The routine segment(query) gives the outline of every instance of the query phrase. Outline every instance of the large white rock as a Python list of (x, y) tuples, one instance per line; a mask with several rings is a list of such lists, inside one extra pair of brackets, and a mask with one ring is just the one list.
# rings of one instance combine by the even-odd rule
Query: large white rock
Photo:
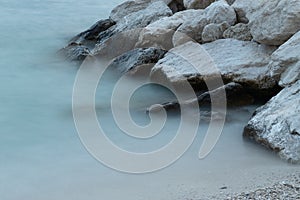
[(199, 10), (191, 9), (190, 10), (186, 10), (184, 11), (178, 12), (171, 16), (162, 18), (148, 25), (147, 28), (156, 28), (167, 29), (171, 29), (175, 30), (180, 25), (186, 21), (191, 20), (202, 15), (203, 14), (203, 10)]
[(266, 146), (271, 149), (279, 153), (280, 156), (285, 159), (292, 162), (300, 162), (300, 80), (294, 84), (283, 89), (278, 95), (274, 97), (265, 105), (257, 109), (254, 115), (245, 128), (244, 135), (253, 139), (259, 143)]
[[(166, 54), (152, 69), (151, 76), (154, 79), (159, 79), (176, 85), (187, 78), (192, 85), (199, 86), (204, 85), (204, 79), (210, 76), (212, 77), (216, 74), (212, 66), (216, 66), (223, 78), (227, 82), (234, 82), (242, 84), (245, 87), (249, 89), (260, 90), (272, 88), (274, 87), (275, 83), (268, 75), (268, 64), (270, 60), (270, 55), (274, 52), (275, 48), (255, 43), (256, 42), (243, 41), (232, 39), (223, 39), (204, 44), (200, 46), (209, 54), (199, 54), (194, 52), (200, 52), (195, 48), (200, 48), (196, 43), (190, 42), (184, 44), (176, 47)], [(190, 64), (189, 60), (184, 59), (179, 55), (183, 52), (191, 57), (191, 58), (196, 59), (197, 64), (201, 72), (195, 70), (195, 68)], [(209, 62), (210, 59), (213, 63)]]
[(234, 9), (228, 4), (226, 0), (220, 0), (213, 3), (208, 7), (205, 10), (205, 16), (209, 21), (210, 23), (214, 23), (218, 24), (221, 23), (226, 22), (230, 25), (234, 25), (236, 22), (236, 14)]
[(133, 0), (134, 1), (127, 1), (117, 6), (111, 11), (110, 15), (110, 19), (116, 22), (120, 21), (121, 20), (126, 16), (133, 13), (137, 12), (144, 9), (148, 7), (151, 2), (151, 0), (141, 0), (137, 1)]
[(117, 33), (134, 29), (143, 28), (152, 23), (162, 18), (167, 16), (171, 16), (173, 14), (169, 7), (166, 5), (164, 1), (158, 1), (160, 0), (152, 2), (147, 6), (147, 7), (136, 12), (133, 12), (125, 16), (120, 20), (117, 23), (117, 24), (111, 27), (107, 30), (101, 33), (98, 37), (98, 44), (100, 44)]
[(267, 1), (261, 0), (255, 0), (251, 1), (247, 0), (236, 0), (234, 4), (232, 5), (235, 9), (241, 20), (246, 21), (245, 17), (249, 20), (251, 33), (254, 39), (255, 40), (261, 43), (272, 45), (281, 45), (287, 40), (294, 34), (300, 30), (300, 0), (271, 0)]
[[(162, 1), (160, 0), (129, 0), (131, 1), (126, 1), (112, 9), (111, 13), (109, 18), (114, 21), (117, 22), (121, 21), (124, 17), (131, 14), (147, 8), (150, 4), (157, 1)], [(166, 4), (164, 5), (168, 5), (173, 12), (177, 12), (183, 9), (183, 0), (161, 0)]]
[(185, 35), (200, 43), (202, 42), (202, 33), (205, 26), (212, 23), (216, 24), (220, 24), (225, 22), (229, 24), (230, 25), (234, 25), (236, 22), (236, 14), (233, 8), (230, 6), (228, 4), (225, 0), (221, 0), (213, 3), (205, 9), (202, 15), (199, 15), (190, 20), (184, 22), (177, 30), (174, 36), (175, 37), (174, 42), (177, 45), (182, 44), (187, 41), (186, 40), (185, 38), (182, 38), (182, 35)]
[(269, 64), (270, 70), (271, 76), (272, 76), (277, 80), (279, 81), (279, 85), (283, 86), (284, 87), (293, 83), (300, 79), (300, 31), (297, 33), (290, 39), (276, 50), (272, 55), (270, 65)]
[(173, 35), (175, 31), (181, 24), (198, 16), (203, 14), (203, 10), (195, 10), (191, 9), (184, 11), (175, 13), (175, 14), (169, 17), (165, 17), (148, 25), (145, 29), (143, 29), (140, 35), (139, 40), (136, 45), (136, 47), (151, 47), (149, 46), (157, 47), (165, 49), (169, 49), (173, 47), (173, 43), (172, 41)]

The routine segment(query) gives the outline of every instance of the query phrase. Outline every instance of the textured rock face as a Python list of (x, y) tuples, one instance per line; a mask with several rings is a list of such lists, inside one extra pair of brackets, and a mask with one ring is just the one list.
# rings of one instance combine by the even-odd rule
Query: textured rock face
[[(151, 74), (154, 78), (164, 79), (173, 84), (179, 83), (187, 78), (192, 85), (199, 86), (204, 85), (204, 77), (214, 76), (215, 71), (212, 69), (215, 65), (220, 72), (225, 82), (234, 82), (239, 83), (248, 89), (259, 90), (269, 89), (274, 87), (275, 83), (268, 75), (268, 64), (270, 60), (270, 56), (275, 49), (273, 47), (269, 47), (252, 42), (235, 40), (236, 39), (223, 39), (201, 45), (207, 52), (213, 61), (213, 63), (207, 63), (207, 55), (199, 55), (195, 53), (193, 42), (189, 42), (173, 49), (172, 53), (168, 53), (153, 67)], [(201, 71), (200, 73), (195, 70), (188, 61), (183, 59), (179, 56), (173, 54), (182, 51), (186, 52), (197, 59)]]
[(142, 29), (136, 29), (132, 30), (126, 31), (116, 34), (102, 43), (101, 44), (97, 44), (95, 48), (93, 49), (92, 54), (95, 56), (107, 59), (112, 59), (121, 55), (126, 52), (131, 50), (135, 48), (137, 42), (138, 42)]
[(139, 28), (143, 28), (152, 23), (164, 17), (173, 15), (172, 14), (172, 12), (168, 6), (162, 1), (154, 1), (149, 4), (146, 8), (135, 12), (133, 12), (125, 16), (117, 22), (118, 23), (107, 30), (99, 34), (98, 39), (98, 43), (100, 44), (117, 33), (130, 30)]
[(73, 42), (71, 43), (65, 47), (61, 49), (58, 53), (67, 59), (71, 61), (83, 61), (87, 56), (91, 55), (91, 54), (89, 50), (86, 46)]
[(148, 7), (151, 2), (151, 0), (140, 0), (136, 1), (132, 0), (134, 1), (127, 1), (119, 5), (112, 10), (110, 14), (110, 19), (117, 22), (122, 20), (124, 17), (128, 15), (139, 11), (144, 9)]
[(134, 49), (125, 53), (122, 55), (118, 57), (111, 63), (109, 67), (115, 68), (122, 72), (123, 73), (132, 72), (130, 73), (135, 73), (138, 69), (139, 67), (143, 67), (143, 65), (148, 64), (152, 64), (156, 63), (159, 59), (161, 59), (166, 52), (165, 50), (154, 48), (140, 48), (138, 49)]
[(205, 17), (199, 16), (199, 17), (194, 19), (194, 20), (184, 22), (176, 31), (174, 35), (173, 42), (175, 46), (177, 46), (181, 44), (184, 44), (185, 42), (193, 40), (200, 43), (202, 42), (202, 33), (205, 26), (209, 24), (209, 22)]
[(207, 19), (208, 19), (210, 23), (214, 23), (219, 24), (225, 22), (226, 22), (230, 25), (234, 25), (236, 22), (236, 14), (234, 9), (224, 0), (220, 0), (213, 3), (208, 7), (205, 10), (205, 15)]
[(169, 17), (165, 17), (149, 25), (144, 29), (142, 31), (137, 44), (136, 43), (136, 47), (151, 47), (149, 46), (159, 47), (165, 49), (169, 49), (173, 47), (173, 40), (172, 42), (173, 35), (178, 27), (183, 23), (188, 20), (192, 19), (202, 14), (204, 12), (201, 10), (194, 10), (190, 9), (192, 10), (188, 10), (176, 13), (173, 15)]
[(229, 24), (226, 22), (221, 23), (223, 24), (215, 24), (213, 23), (208, 25), (204, 27), (202, 34), (202, 41), (205, 42), (210, 42), (223, 38), (223, 34), (225, 30), (229, 27)]
[(230, 6), (231, 5), (236, 1), (234, 0), (226, 0)]
[(288, 160), (292, 162), (300, 162), (300, 80), (294, 84), (282, 90), (278, 95), (274, 97), (265, 105), (256, 110), (256, 112), (245, 128), (244, 132), (244, 136), (251, 138), (260, 143), (279, 153), (282, 158)]
[(101, 32), (105, 31), (112, 26), (116, 24), (113, 20), (109, 19), (104, 19), (106, 20), (101, 20), (96, 23), (91, 27), (87, 30), (79, 34), (73, 38), (72, 37), (71, 42), (82, 43), (88, 43), (89, 40), (96, 40), (98, 36)]
[(185, 8), (190, 9), (203, 9), (207, 7), (216, 0), (185, 0), (183, 1), (184, 3)]
[(224, 31), (223, 36), (225, 38), (231, 38), (239, 40), (247, 41), (251, 41), (252, 40), (252, 36), (250, 32), (250, 28), (249, 28), (248, 24), (239, 23), (234, 26), (230, 27), (226, 30)]
[(183, 2), (183, 0), (165, 0), (165, 2), (170, 8), (173, 12), (174, 13), (181, 11), (185, 9)]
[(177, 30), (175, 34), (175, 38), (174, 43), (177, 45), (182, 44), (187, 41), (182, 39), (181, 35), (184, 34), (196, 41), (201, 43), (202, 41), (202, 33), (205, 26), (212, 23), (217, 24), (221, 24), (225, 22), (229, 24), (230, 25), (234, 25), (236, 21), (236, 14), (233, 8), (230, 6), (228, 4), (225, 0), (221, 0), (213, 3), (204, 10), (202, 15), (195, 16), (194, 18), (183, 23)]
[(283, 86), (284, 87), (289, 85), (295, 82), (300, 79), (300, 31), (297, 33), (289, 40), (277, 49), (272, 55), (270, 65), (269, 64), (271, 76), (275, 78), (278, 82), (279, 80), (279, 85)]
[(281, 45), (300, 29), (300, 0), (277, 0), (267, 1), (255, 0), (251, 1), (245, 0), (236, 0), (233, 6), (235, 8), (240, 19), (244, 21), (248, 18), (252, 37), (257, 41), (261, 43), (272, 45)]

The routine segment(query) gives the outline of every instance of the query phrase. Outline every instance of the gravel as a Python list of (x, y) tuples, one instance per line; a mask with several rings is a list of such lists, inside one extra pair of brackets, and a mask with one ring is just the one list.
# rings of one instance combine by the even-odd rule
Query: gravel
[(275, 183), (273, 186), (259, 189), (249, 192), (244, 192), (236, 196), (231, 196), (226, 199), (229, 200), (300, 200), (300, 171), (299, 174), (290, 176), (286, 180), (279, 182)]

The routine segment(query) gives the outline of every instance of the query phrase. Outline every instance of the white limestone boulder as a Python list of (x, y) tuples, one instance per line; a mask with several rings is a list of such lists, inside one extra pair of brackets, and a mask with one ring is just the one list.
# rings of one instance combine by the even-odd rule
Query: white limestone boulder
[(282, 158), (291, 162), (298, 163), (300, 162), (300, 80), (292, 85), (287, 87), (274, 97), (265, 105), (257, 109), (254, 115), (245, 128), (244, 132), (244, 136), (253, 139), (257, 142), (273, 150), (279, 154)]

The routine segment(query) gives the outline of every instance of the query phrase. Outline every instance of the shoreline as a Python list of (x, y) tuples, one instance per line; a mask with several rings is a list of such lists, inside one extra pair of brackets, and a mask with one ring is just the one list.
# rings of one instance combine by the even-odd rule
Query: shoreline
[[(300, 98), (300, 75), (291, 75), (291, 73), (298, 73), (300, 58), (297, 54), (300, 50), (300, 28), (294, 29), (291, 22), (287, 26), (294, 30), (290, 36), (280, 32), (283, 39), (277, 38), (276, 34), (263, 35), (264, 28), (273, 32), (272, 27), (259, 27), (252, 24), (264, 23), (257, 18), (262, 17), (270, 20), (264, 11), (273, 3), (262, 5), (258, 2), (250, 6), (243, 0), (232, 1), (229, 4), (223, 0), (212, 3), (204, 8), (185, 8), (188, 4), (183, 5), (185, 1), (169, 0), (171, 1), (137, 1), (125, 2), (113, 9), (109, 18), (99, 21), (89, 29), (74, 37), (66, 47), (59, 52), (70, 60), (81, 63), (86, 57), (114, 58), (112, 66), (125, 74), (130, 72), (133, 77), (138, 75), (143, 65), (152, 63), (149, 77), (154, 80), (156, 75), (165, 83), (173, 85), (180, 84), (183, 79), (187, 79), (198, 92), (208, 89), (203, 86), (205, 77), (214, 77), (212, 73), (203, 74), (195, 72), (184, 60), (175, 57), (169, 52), (187, 52), (192, 56), (194, 50), (190, 48), (193, 44), (200, 44), (210, 55), (219, 69), (226, 88), (235, 84), (241, 90), (231, 87), (226, 92), (235, 94), (226, 98), (233, 103), (233, 107), (241, 108), (246, 105), (253, 105), (253, 102), (268, 99), (265, 105), (258, 108), (247, 124), (245, 123), (244, 136), (279, 154), (283, 162), (300, 163), (300, 125), (298, 121), (300, 114), (300, 107), (297, 103)], [(229, 183), (219, 187), (219, 193), (210, 191), (206, 199), (267, 199), (271, 198), (288, 199), (300, 199), (299, 172), (297, 164), (284, 168), (279, 168), (267, 174), (267, 169), (256, 168), (252, 162), (254, 180), (250, 180), (239, 189), (236, 182), (233, 190)], [(204, 91), (195, 99), (188, 99), (187, 102), (207, 103), (210, 99)], [(173, 109), (178, 109), (177, 102), (160, 102)], [(177, 38), (180, 33), (187, 34), (194, 41), (186, 41), (186, 38)], [(246, 7), (262, 6), (257, 12)], [(275, 13), (274, 20), (281, 17), (287, 17), (280, 13)], [(296, 20), (300, 19), (300, 12), (295, 15)], [(203, 199), (196, 193), (194, 199)], [(191, 195), (186, 196), (182, 195), (181, 199), (190, 198)], [(208, 63), (200, 61), (203, 66)], [(249, 174), (243, 177), (249, 179)], [(200, 30), (203, 34), (197, 35)], [(297, 12), (291, 9), (291, 13)], [(220, 89), (218, 86), (214, 91)], [(225, 9), (224, 14), (221, 9)]]

